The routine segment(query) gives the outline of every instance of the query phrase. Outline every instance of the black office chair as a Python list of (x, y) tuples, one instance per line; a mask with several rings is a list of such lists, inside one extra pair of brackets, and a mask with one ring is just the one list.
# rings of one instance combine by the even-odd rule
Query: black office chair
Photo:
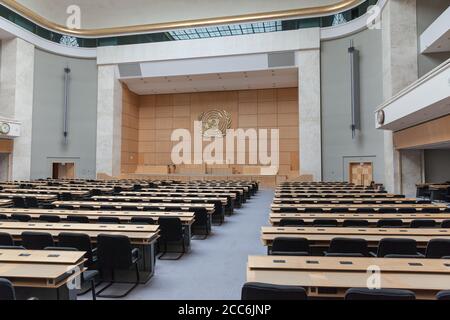
[(83, 233), (65, 232), (61, 232), (58, 236), (58, 245), (61, 247), (67, 247), (76, 248), (77, 250), (86, 252), (85, 257), (88, 260), (85, 264), (87, 268), (92, 268), (97, 261), (97, 249), (92, 247), (91, 239), (90, 239), (89, 235)]
[(30, 208), (39, 208), (39, 203), (36, 197), (27, 197), (26, 199), (25, 197), (25, 202), (27, 207)]
[(436, 259), (440, 259), (444, 257), (450, 256), (450, 239), (431, 239), (428, 243), (425, 256), (426, 256), (426, 258)]
[(88, 205), (80, 205), (78, 209), (79, 210), (87, 211), (91, 211), (94, 210), (92, 206)]
[(11, 220), (15, 220), (21, 222), (28, 222), (32, 219), (30, 215), (22, 214), (12, 214), (11, 216)]
[[(158, 259), (165, 260), (177, 260), (181, 258), (184, 254), (186, 250), (185, 246), (184, 229), (180, 219), (175, 217), (160, 217), (158, 221), (160, 228), (160, 234), (159, 245), (163, 244), (164, 249)], [(161, 259), (167, 252), (167, 244), (170, 242), (181, 242), (182, 246), (182, 251), (176, 258), (168, 259)]]
[(146, 217), (132, 217), (130, 221), (131, 224), (142, 224), (155, 225), (156, 223), (156, 221), (154, 219)]
[(281, 256), (279, 255), (294, 256), (309, 256), (311, 252), (308, 239), (303, 238), (278, 237), (273, 240), (272, 247), (269, 254), (272, 255), (276, 255)]
[(100, 208), (100, 210), (107, 211), (114, 211), (119, 210), (116, 206), (110, 205), (102, 205)]
[(325, 252), (325, 256), (336, 257), (367, 257), (370, 255), (367, 241), (365, 239), (361, 239), (343, 238), (339, 237), (337, 238), (333, 238), (330, 243), (329, 249)]
[(374, 208), (357, 208), (356, 212), (359, 213), (374, 213), (376, 212)]
[(357, 288), (352, 288), (346, 291), (345, 300), (415, 300), (416, 298), (414, 292), (408, 290), (386, 289), (379, 289)]
[(50, 222), (55, 223), (57, 223), (61, 221), (61, 218), (59, 216), (55, 215), (40, 215), (39, 218), (40, 221)]
[(359, 228), (357, 227), (365, 228), (369, 227), (369, 223), (367, 220), (353, 219), (347, 219), (349, 220), (344, 220), (343, 225), (343, 227)]
[(76, 223), (90, 223), (90, 221), (88, 217), (87, 216), (77, 215), (70, 215), (65, 219), (69, 222)]
[(403, 227), (403, 221), (400, 219), (379, 219), (377, 223), (377, 228), (399, 228)]
[(439, 301), (441, 301), (450, 300), (450, 290), (444, 290), (446, 291), (441, 291), (436, 295), (436, 299)]
[(12, 237), (9, 233), (1, 232), (0, 233), (0, 245), (3, 246), (14, 246), (14, 241)]
[(380, 240), (376, 256), (379, 257), (402, 257), (400, 256), (409, 257), (424, 257), (419, 252), (418, 254), (416, 241), (413, 239), (388, 238), (387, 238), (385, 238)]
[(50, 203), (45, 203), (41, 205), (42, 209), (55, 209), (55, 205), (54, 205)]
[(340, 207), (336, 208), (332, 208), (331, 211), (333, 213), (348, 213), (349, 210), (347, 208), (343, 208)]
[(100, 196), (102, 193), (100, 189), (92, 189), (91, 191), (91, 195), (94, 196)]
[(307, 295), (306, 291), (303, 287), (295, 286), (277, 285), (261, 283), (245, 283), (242, 289), (241, 296), (241, 300), (251, 300), (255, 301), (268, 300), (307, 300)]
[(305, 213), (323, 213), (323, 209), (322, 208), (312, 207), (307, 208), (309, 207), (305, 208)]
[(442, 213), (442, 211), (438, 208), (426, 208), (422, 210), (422, 213)]
[(110, 217), (102, 216), (98, 218), (98, 222), (100, 223), (107, 224), (120, 224), (120, 219), (117, 217)]
[(450, 228), (450, 220), (444, 220), (443, 222), (442, 220), (441, 227), (442, 228)]
[[(99, 291), (96, 296), (108, 298), (121, 298), (126, 296), (134, 289), (138, 286), (140, 279), (138, 264), (140, 257), (139, 250), (136, 248), (133, 249), (130, 241), (128, 237), (121, 235), (99, 234), (97, 238), (97, 246), (98, 264), (100, 272), (103, 274), (107, 271), (111, 271), (111, 282)], [(135, 267), (136, 275), (136, 281), (131, 288), (126, 291), (125, 293), (117, 295), (101, 295), (105, 290), (115, 284), (115, 270), (119, 269), (120, 270), (128, 269), (133, 266)]]
[(385, 208), (380, 208), (378, 209), (378, 213), (383, 214), (393, 214), (397, 213), (397, 209), (395, 208), (389, 208), (383, 207)]
[(281, 219), (279, 223), (279, 226), (284, 227), (290, 226), (292, 227), (296, 227), (305, 226), (305, 221), (301, 219)]
[(13, 203), (13, 207), (18, 208), (27, 208), (26, 202), (24, 198), (16, 196), (15, 195), (12, 199)]
[(7, 301), (16, 300), (15, 292), (14, 288), (12, 284), (9, 280), (2, 278), (0, 278), (0, 300), (3, 301)]
[(295, 213), (299, 212), (297, 208), (295, 207), (281, 207), (279, 211), (277, 212), (284, 213)]
[(120, 208), (122, 209), (120, 210), (125, 211), (143, 211), (141, 210), (136, 206), (125, 206)]
[(203, 240), (207, 238), (210, 233), (211, 225), (209, 217), (206, 208), (195, 208), (194, 211), (195, 220), (192, 226), (193, 229), (199, 229), (204, 230), (204, 237), (200, 238)]
[(334, 219), (317, 219), (313, 221), (313, 226), (316, 227), (337, 227), (338, 225), (338, 221)]
[(121, 193), (123, 190), (123, 188), (118, 186), (115, 186), (113, 189), (113, 193), (117, 195)]
[(74, 206), (72, 205), (62, 204), (63, 205), (59, 205), (58, 208), (58, 209), (65, 210), (75, 210)]
[(63, 201), (73, 201), (73, 197), (71, 193), (67, 192), (64, 192), (60, 194), (60, 200)]
[(55, 246), (53, 238), (51, 234), (50, 233), (40, 232), (24, 231), (26, 232), (22, 232), (21, 236), (22, 240), (22, 244), (26, 249), (31, 250), (42, 250), (47, 247), (53, 247)]
[(8, 216), (4, 214), (0, 214), (0, 221), (4, 221), (8, 220)]
[(410, 227), (413, 228), (433, 228), (436, 226), (436, 222), (435, 220), (421, 219), (417, 219), (412, 221), (411, 222)]
[(398, 211), (398, 213), (403, 213), (407, 214), (412, 213), (417, 213), (417, 210), (414, 208), (399, 208)]

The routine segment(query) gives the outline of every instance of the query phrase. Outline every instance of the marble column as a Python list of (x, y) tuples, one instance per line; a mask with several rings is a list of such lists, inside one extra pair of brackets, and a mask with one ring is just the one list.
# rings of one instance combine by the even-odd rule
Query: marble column
[(118, 78), (118, 69), (116, 65), (102, 65), (98, 67), (98, 92), (97, 115), (97, 140), (96, 163), (96, 170), (97, 176), (103, 174), (114, 177), (120, 175), (121, 171), (121, 139), (122, 109), (122, 86)]
[(322, 177), (322, 152), (321, 129), (321, 82), (320, 59), (320, 49), (298, 51), (296, 54), (296, 64), (298, 68), (299, 114), (299, 155), (300, 175), (312, 175), (315, 181), (321, 181)]
[(14, 140), (14, 147), (12, 157), (11, 179), (16, 180), (29, 180), (31, 175), (31, 161), (32, 127), (33, 105), (34, 79), (34, 69), (35, 47), (31, 44), (18, 38), (2, 41), (0, 78), (1, 83), (0, 88), (0, 115), (6, 118), (16, 120), (21, 123), (21, 135)]
[[(416, 0), (391, 0), (387, 2), (382, 14), (382, 29), (383, 79), (383, 94), (384, 100), (388, 100), (393, 96), (413, 82), (418, 79), (418, 73), (417, 56), (418, 52), (416, 8)], [(393, 147), (393, 133), (387, 130), (384, 135), (385, 183), (387, 190), (396, 193), (400, 193), (403, 186), (408, 190), (412, 187), (411, 182), (407, 179), (407, 185), (403, 185), (402, 178), (401, 157), (398, 151)], [(414, 171), (418, 173), (422, 172), (421, 162), (412, 162), (408, 161), (408, 172)], [(413, 170), (413, 163), (416, 164)]]

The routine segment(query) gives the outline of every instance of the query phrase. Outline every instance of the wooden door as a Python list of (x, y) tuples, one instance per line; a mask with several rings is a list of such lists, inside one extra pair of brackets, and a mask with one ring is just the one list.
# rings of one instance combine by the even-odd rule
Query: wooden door
[(349, 173), (349, 182), (354, 184), (356, 185), (369, 186), (373, 180), (373, 164), (370, 162), (360, 162), (356, 163), (350, 163)]

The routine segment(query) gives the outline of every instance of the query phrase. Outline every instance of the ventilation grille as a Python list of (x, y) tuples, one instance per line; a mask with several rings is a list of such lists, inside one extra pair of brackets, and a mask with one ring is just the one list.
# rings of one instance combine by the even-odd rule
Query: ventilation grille
[(121, 78), (130, 77), (141, 77), (142, 75), (140, 63), (128, 63), (126, 64), (119, 64), (119, 68), (120, 76)]

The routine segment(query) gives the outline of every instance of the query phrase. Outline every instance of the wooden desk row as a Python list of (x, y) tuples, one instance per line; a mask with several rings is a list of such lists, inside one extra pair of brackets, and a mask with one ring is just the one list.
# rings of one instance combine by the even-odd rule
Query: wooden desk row
[(317, 193), (301, 192), (286, 192), (282, 191), (280, 192), (276, 192), (275, 195), (276, 198), (292, 198), (297, 199), (320, 198), (332, 198), (330, 199), (341, 198), (405, 198), (404, 195), (391, 194), (385, 193), (341, 193), (335, 192), (337, 193), (323, 193), (315, 192)]
[(84, 271), (84, 252), (70, 251), (72, 252), (60, 251), (41, 251), (19, 250), (11, 250), (0, 250), (0, 278), (5, 278), (11, 281), (15, 287), (17, 299), (26, 299), (30, 297), (30, 294), (41, 299), (76, 299), (76, 290), (72, 290), (69, 284)]
[(356, 204), (381, 204), (385, 203), (392, 204), (431, 204), (431, 201), (427, 200), (420, 200), (413, 198), (356, 198), (358, 199), (351, 198), (341, 199), (309, 198), (305, 199), (291, 198), (282, 198), (276, 197), (273, 201), (274, 204), (310, 204), (314, 203), (319, 204), (338, 204), (342, 203), (349, 204), (351, 203)]
[(444, 212), (448, 207), (444, 204), (278, 204), (274, 203), (271, 207), (274, 212), (279, 212), (285, 209), (295, 209), (300, 212), (304, 212), (307, 208), (319, 208), (325, 211), (330, 211), (336, 208), (341, 208), (348, 209), (349, 212), (355, 211), (360, 208), (365, 208), (377, 210), (383, 208), (406, 208), (415, 209), (418, 211), (426, 211), (426, 209), (438, 209)]
[(6, 207), (11, 205), (12, 203), (12, 201), (8, 199), (0, 199), (0, 207)]
[(439, 228), (427, 229), (397, 228), (344, 228), (334, 227), (330, 228), (326, 227), (262, 227), (261, 234), (261, 239), (263, 244), (270, 247), (274, 239), (278, 237), (300, 237), (308, 239), (313, 246), (328, 247), (332, 239), (337, 237), (354, 238), (362, 238), (368, 241), (370, 246), (377, 246), (380, 240), (384, 238), (407, 238), (416, 240), (419, 247), (425, 248), (430, 240), (436, 238), (450, 239), (450, 229), (437, 229)]
[(376, 225), (379, 220), (384, 219), (401, 219), (406, 224), (410, 224), (412, 220), (425, 219), (435, 220), (437, 223), (441, 223), (446, 220), (450, 220), (450, 213), (447, 214), (443, 213), (429, 213), (407, 214), (396, 213), (392, 214), (375, 214), (353, 213), (271, 213), (269, 221), (273, 226), (278, 226), (281, 220), (281, 219), (302, 220), (306, 223), (311, 223), (315, 220), (320, 219), (332, 219), (336, 220), (341, 224), (346, 220), (367, 220), (371, 225)]
[(73, 196), (82, 197), (91, 195), (89, 190), (72, 190), (50, 189), (4, 189), (1, 191), (5, 193), (16, 194), (46, 194), (55, 195), (67, 193), (72, 194)]
[(418, 299), (434, 299), (437, 292), (449, 289), (450, 267), (450, 260), (428, 259), (396, 259), (374, 258), (351, 258), (317, 257), (249, 256), (247, 266), (247, 281), (277, 284), (282, 285), (295, 285), (304, 287), (309, 297), (328, 298), (343, 298), (348, 288), (366, 288), (370, 282), (373, 270), (379, 278), (379, 284), (376, 277), (371, 279), (375, 280), (372, 284), (378, 284), (381, 288), (390, 289), (404, 289), (414, 291)]
[(57, 200), (57, 196), (54, 194), (49, 194), (29, 193), (19, 193), (21, 192), (16, 193), (12, 193), (0, 192), (0, 198), (4, 198), (11, 199), (15, 197), (28, 198), (33, 197), (40, 201), (52, 201)]

